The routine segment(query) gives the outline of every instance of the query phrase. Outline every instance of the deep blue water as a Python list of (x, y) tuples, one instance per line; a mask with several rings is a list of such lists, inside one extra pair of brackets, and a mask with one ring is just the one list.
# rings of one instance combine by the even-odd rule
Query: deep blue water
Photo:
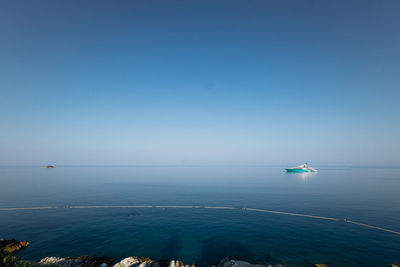
[(69, 167), (58, 166), (55, 170), (37, 167), (2, 167), (0, 169), (0, 207), (20, 207), (53, 206), (59, 207), (51, 210), (0, 211), (0, 238), (27, 239), (32, 245), (20, 254), (27, 259), (37, 260), (47, 256), (109, 255), (119, 259), (132, 255), (146, 256), (156, 259), (179, 259), (187, 263), (195, 262), (202, 266), (215, 262), (228, 255), (238, 256), (251, 261), (270, 262), (280, 262), (289, 266), (308, 266), (312, 263), (325, 263), (329, 266), (386, 266), (390, 263), (400, 261), (400, 236), (347, 223), (283, 215), (237, 210), (152, 208), (134, 209), (121, 208), (107, 209), (72, 209), (63, 207), (77, 205), (187, 205), (247, 207), (308, 214), (352, 220), (400, 231), (400, 168), (384, 168), (318, 167), (320, 172), (310, 176), (285, 173), (282, 167), (234, 167), (230, 166), (202, 167)]

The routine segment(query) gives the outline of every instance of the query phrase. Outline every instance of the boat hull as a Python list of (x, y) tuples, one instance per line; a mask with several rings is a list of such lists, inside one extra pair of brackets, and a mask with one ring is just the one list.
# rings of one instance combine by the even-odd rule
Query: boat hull
[(311, 172), (311, 170), (301, 169), (289, 169), (291, 168), (285, 170), (288, 172), (295, 173), (300, 173)]

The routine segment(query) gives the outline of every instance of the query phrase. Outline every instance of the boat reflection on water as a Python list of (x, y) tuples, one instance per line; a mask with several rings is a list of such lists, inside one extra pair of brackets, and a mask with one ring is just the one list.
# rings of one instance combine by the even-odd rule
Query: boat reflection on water
[(300, 177), (301, 181), (306, 184), (308, 183), (308, 182), (312, 177), (313, 176), (317, 174), (314, 172), (307, 172), (305, 173), (299, 173), (295, 174), (299, 177)]
[(307, 184), (311, 178), (317, 174), (316, 172), (305, 172), (301, 173), (287, 173), (287, 175), (294, 176), (300, 180), (303, 184)]

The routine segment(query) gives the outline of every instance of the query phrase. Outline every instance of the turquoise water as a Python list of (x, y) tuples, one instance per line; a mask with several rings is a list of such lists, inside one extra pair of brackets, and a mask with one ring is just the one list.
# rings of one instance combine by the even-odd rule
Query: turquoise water
[[(367, 228), (343, 222), (342, 218), (400, 231), (400, 168), (374, 168), (326, 167), (316, 166), (321, 172), (314, 174), (285, 173), (283, 167), (234, 167), (230, 166), (202, 167), (71, 167), (58, 166), (55, 170), (35, 167), (4, 167), (0, 168), (0, 208), (21, 207), (54, 206), (58, 208), (49, 210), (34, 210), (0, 211), (0, 238), (26, 239), (32, 243), (30, 247), (21, 253), (24, 258), (36, 260), (48, 256), (109, 255), (119, 259), (131, 255), (148, 256), (155, 259), (180, 259), (187, 263), (195, 262), (202, 266), (215, 262), (228, 255), (238, 256), (251, 261), (278, 262), (291, 266), (308, 266), (312, 263), (325, 263), (331, 266), (386, 266), (390, 263), (400, 261), (400, 235)], [(64, 207), (80, 205), (198, 205), (202, 208), (190, 209), (166, 208), (125, 208), (73, 209)], [(273, 210), (339, 218), (338, 222), (310, 218), (257, 212), (239, 209), (245, 207)], [(205, 206), (226, 206), (238, 208), (231, 210), (203, 208)]]

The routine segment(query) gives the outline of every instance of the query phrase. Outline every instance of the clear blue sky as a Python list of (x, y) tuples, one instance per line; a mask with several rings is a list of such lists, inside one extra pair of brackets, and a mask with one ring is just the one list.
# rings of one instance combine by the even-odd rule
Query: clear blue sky
[(245, 164), (292, 164), (306, 162), (317, 164), (400, 164), (400, 1), (189, 1), (140, 1), (34, 1), (2, 0), (0, 6), (0, 164)]

